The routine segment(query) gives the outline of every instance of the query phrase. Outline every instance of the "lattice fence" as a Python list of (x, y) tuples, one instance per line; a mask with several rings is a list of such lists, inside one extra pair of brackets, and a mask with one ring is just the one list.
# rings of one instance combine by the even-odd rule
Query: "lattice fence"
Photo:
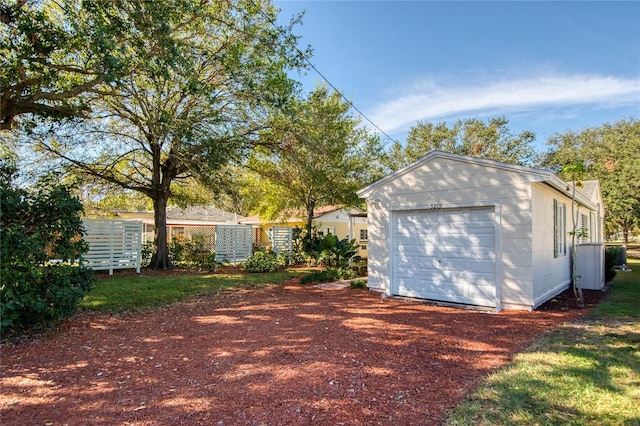
[(250, 225), (216, 225), (215, 230), (215, 245), (216, 261), (226, 263), (231, 263), (236, 265), (247, 260), (252, 254), (254, 236), (253, 227)]
[(142, 234), (142, 221), (85, 219), (83, 222), (86, 232), (84, 239), (89, 244), (89, 251), (84, 255), (85, 265), (95, 270), (108, 270), (111, 275), (114, 269), (124, 269), (135, 268), (136, 272), (140, 273)]
[(198, 245), (203, 251), (210, 252), (215, 250), (216, 230), (216, 226), (207, 226), (191, 225), (179, 226), (173, 225), (171, 226), (167, 226), (167, 233), (169, 242), (173, 240), (197, 242)]
[(271, 238), (272, 242), (272, 248), (274, 253), (279, 254), (284, 254), (290, 258), (292, 254), (292, 248), (293, 228), (286, 226), (274, 226), (269, 230), (269, 234)]

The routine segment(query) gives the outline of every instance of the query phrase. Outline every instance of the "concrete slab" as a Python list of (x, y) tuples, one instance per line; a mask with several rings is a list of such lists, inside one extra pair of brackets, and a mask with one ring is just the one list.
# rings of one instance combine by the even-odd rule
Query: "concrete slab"
[(335, 290), (347, 288), (350, 286), (350, 280), (341, 280), (343, 281), (339, 281), (327, 283), (323, 283), (315, 285), (312, 287), (317, 288), (331, 290)]

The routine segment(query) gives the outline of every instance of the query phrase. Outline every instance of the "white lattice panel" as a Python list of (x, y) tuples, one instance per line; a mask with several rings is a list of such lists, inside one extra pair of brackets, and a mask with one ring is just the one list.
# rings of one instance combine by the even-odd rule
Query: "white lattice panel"
[(135, 268), (138, 273), (140, 272), (142, 233), (142, 222), (138, 221), (85, 219), (83, 223), (87, 234), (83, 239), (89, 244), (89, 250), (84, 257), (84, 262), (86, 266), (95, 270), (108, 270), (111, 275), (114, 269), (124, 269)]

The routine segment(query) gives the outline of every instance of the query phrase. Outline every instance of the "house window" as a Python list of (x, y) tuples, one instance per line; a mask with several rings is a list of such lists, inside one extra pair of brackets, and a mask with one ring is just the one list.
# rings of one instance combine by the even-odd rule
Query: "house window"
[(366, 229), (361, 229), (360, 232), (360, 240), (363, 241), (367, 241), (368, 239), (368, 230)]
[(589, 218), (590, 217), (585, 214), (580, 214), (579, 230), (581, 236), (578, 241), (580, 243), (590, 242), (590, 234), (589, 229), (590, 231), (589, 222)]
[(321, 229), (322, 235), (326, 235), (331, 234), (336, 235), (336, 228), (334, 227), (322, 227)]
[(554, 257), (566, 256), (567, 251), (566, 238), (566, 204), (562, 203), (557, 200), (554, 200)]

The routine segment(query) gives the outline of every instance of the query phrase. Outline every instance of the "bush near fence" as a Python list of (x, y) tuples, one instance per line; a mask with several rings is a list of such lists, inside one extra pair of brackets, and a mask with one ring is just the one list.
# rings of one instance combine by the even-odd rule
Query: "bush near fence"
[(24, 332), (33, 329), (43, 329), (74, 313), (78, 303), (90, 288), (93, 280), (92, 271), (77, 261), (88, 249), (82, 238), (83, 229), (80, 215), (83, 209), (79, 199), (71, 194), (70, 188), (58, 184), (56, 179), (45, 180), (38, 183), (33, 193), (12, 185), (16, 169), (0, 160), (0, 239), (2, 243), (0, 247), (0, 333), (4, 338), (7, 334)]

